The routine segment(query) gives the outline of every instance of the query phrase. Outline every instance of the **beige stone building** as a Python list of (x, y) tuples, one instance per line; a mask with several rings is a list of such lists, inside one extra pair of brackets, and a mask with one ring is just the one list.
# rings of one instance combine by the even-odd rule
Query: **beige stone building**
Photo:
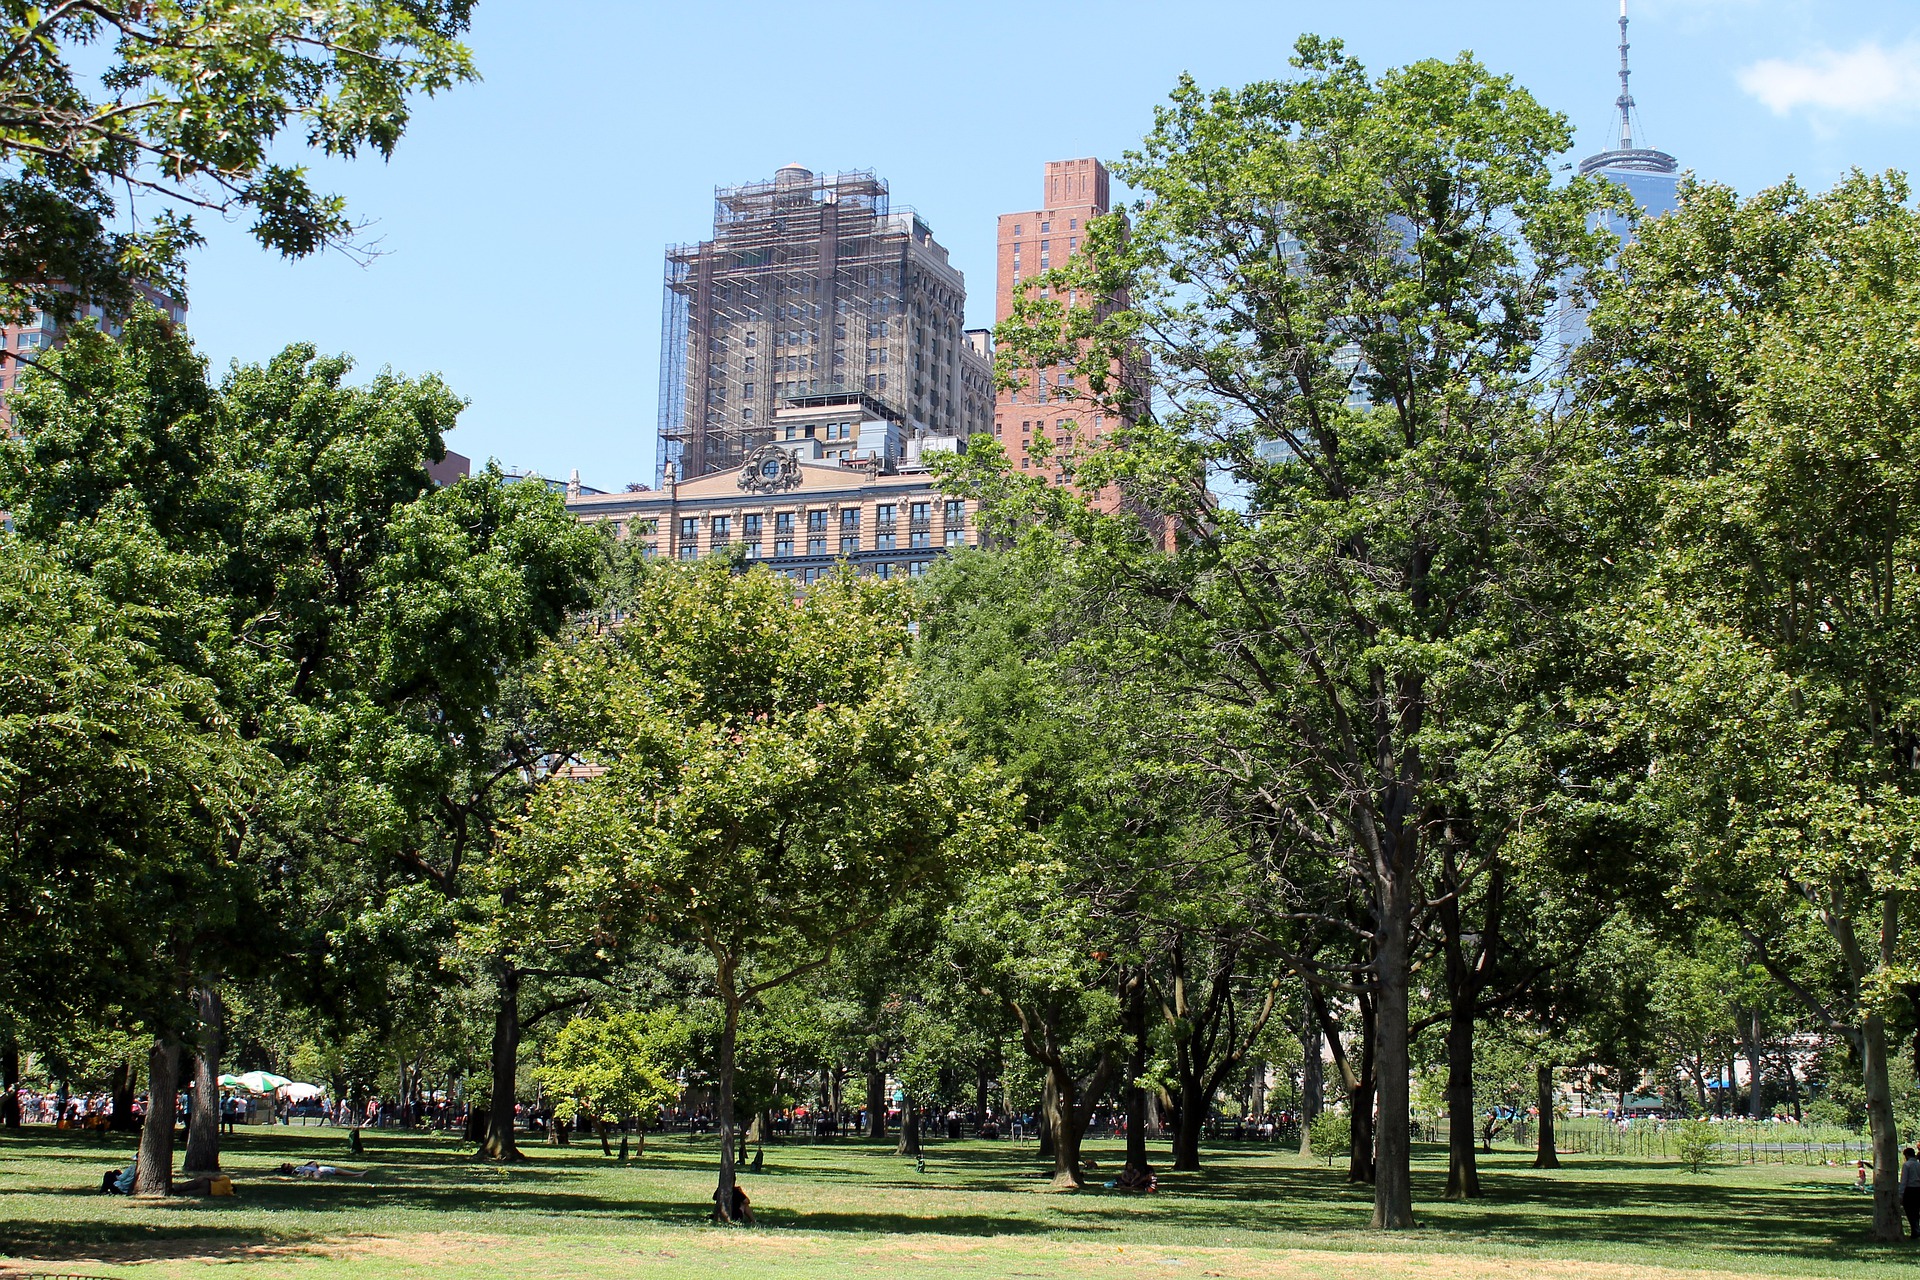
[(951, 438), (910, 441), (906, 463), (890, 470), (871, 460), (841, 459), (840, 440), (861, 440), (863, 422), (855, 403), (834, 412), (811, 411), (823, 421), (795, 425), (792, 439), (763, 444), (734, 469), (641, 492), (576, 494), (567, 499), (567, 509), (583, 520), (612, 522), (618, 537), (639, 541), (647, 554), (684, 560), (736, 554), (806, 585), (845, 561), (864, 573), (888, 579), (923, 575), (939, 554), (977, 542), (976, 504), (938, 492), (924, 463), (925, 454), (957, 445)]

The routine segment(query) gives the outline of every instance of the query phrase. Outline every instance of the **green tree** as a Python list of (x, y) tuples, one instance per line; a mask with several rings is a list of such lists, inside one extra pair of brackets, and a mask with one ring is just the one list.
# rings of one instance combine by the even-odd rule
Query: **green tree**
[(476, 78), (467, 51), (456, 38), (466, 28), (473, 0), (88, 0), (83, 3), (0, 0), (0, 315), (17, 316), (36, 307), (67, 314), (81, 301), (125, 308), (142, 282), (182, 293), (181, 251), (198, 242), (192, 211), (248, 217), (256, 240), (290, 258), (353, 244), (357, 230), (341, 198), (311, 188), (306, 170), (275, 157), (289, 132), (322, 156), (351, 158), (367, 148), (389, 158), (409, 121), (409, 98)]
[(899, 588), (840, 575), (796, 599), (789, 581), (763, 571), (738, 573), (718, 562), (692, 569), (662, 564), (636, 582), (623, 625), (595, 643), (555, 654), (555, 679), (572, 686), (599, 774), (575, 787), (551, 789), (537, 806), (529, 837), (566, 845), (577, 859), (578, 901), (592, 910), (613, 912), (636, 931), (657, 930), (711, 959), (711, 993), (721, 1008), (716, 1116), (721, 1146), (715, 1217), (732, 1219), (736, 1052), (742, 1012), (759, 996), (827, 965), (844, 939), (871, 926), (904, 892), (936, 893), (997, 829), (1001, 804), (999, 786), (987, 775), (953, 770), (940, 734), (913, 710), (907, 687), (908, 598)]
[[(1620, 485), (1652, 514), (1641, 552), (1645, 594), (1623, 606), (1622, 646), (1636, 661), (1618, 713), (1622, 733), (1650, 744), (1648, 791), (1668, 815), (1690, 904), (1733, 923), (1757, 958), (1827, 1031), (1847, 1038), (1861, 1063), (1875, 1154), (1875, 1235), (1899, 1239), (1898, 1144), (1888, 1082), (1888, 1020), (1916, 969), (1907, 922), (1920, 811), (1920, 544), (1913, 516), (1920, 491), (1913, 444), (1920, 421), (1920, 367), (1908, 338), (1920, 318), (1920, 224), (1903, 178), (1854, 175), (1823, 196), (1786, 184), (1743, 202), (1723, 186), (1689, 185), (1677, 212), (1646, 227), (1596, 307), (1591, 387), (1617, 430)], [(1802, 963), (1821, 952), (1792, 944), (1797, 921), (1814, 921), (1831, 939), (1832, 966)]]
[(593, 1121), (607, 1155), (607, 1125), (629, 1119), (637, 1123), (643, 1136), (647, 1123), (679, 1096), (678, 1080), (688, 1066), (691, 1046), (689, 1024), (671, 1010), (614, 1013), (570, 1019), (546, 1045), (538, 1077), (553, 1096), (555, 1121), (570, 1122), (583, 1113)]
[[(1210, 93), (1185, 80), (1120, 175), (1143, 196), (1126, 214), (1095, 225), (1083, 256), (1036, 283), (1001, 334), (1007, 370), (1065, 364), (1079, 393), (1137, 417), (1118, 449), (1094, 454), (1075, 475), (1093, 489), (1110, 484), (1181, 531), (1177, 554), (1159, 563), (1137, 552), (1116, 559), (1111, 592), (1160, 609), (1166, 630), (1205, 627), (1204, 660), (1182, 673), (1183, 700), (1203, 702), (1233, 747), (1193, 753), (1263, 811), (1284, 857), (1334, 867), (1362, 898), (1371, 950), (1357, 973), (1377, 1005), (1376, 1228), (1413, 1226), (1408, 1160), (1409, 978), (1415, 961), (1417, 904), (1449, 846), (1465, 865), (1484, 865), (1513, 831), (1515, 815), (1467, 807), (1461, 773), (1500, 735), (1531, 681), (1532, 652), (1513, 640), (1539, 616), (1532, 597), (1563, 592), (1562, 562), (1537, 555), (1538, 533), (1563, 541), (1569, 521), (1552, 511), (1553, 472), (1584, 443), (1559, 416), (1543, 413), (1540, 345), (1564, 275), (1599, 262), (1608, 245), (1587, 219), (1610, 198), (1589, 181), (1555, 182), (1555, 159), (1572, 142), (1568, 122), (1469, 57), (1417, 63), (1373, 78), (1335, 42), (1306, 36), (1296, 48), (1296, 78)], [(1111, 376), (1117, 360), (1143, 346), (1152, 363), (1155, 397), (1143, 401)], [(1068, 309), (1062, 295), (1127, 300), (1125, 307)], [(1245, 504), (1219, 504), (1210, 486), (1224, 474)]]
[[(312, 954), (333, 920), (303, 900), (316, 882), (338, 890), (373, 868), (422, 865), (420, 850), (442, 838), (443, 801), (487, 738), (483, 731), (502, 676), (587, 599), (596, 535), (575, 525), (554, 495), (490, 474), (438, 489), (426, 473), (461, 405), (440, 381), (381, 375), (365, 388), (346, 385), (350, 362), (295, 345), (266, 366), (236, 368), (216, 390), (184, 338), (149, 310), (133, 317), (120, 343), (83, 328), (14, 394), (15, 434), (0, 451), (0, 484), (20, 535), (92, 582), (117, 605), (162, 620), (152, 639), (160, 654), (213, 687), (224, 721), (276, 767), (232, 832), (203, 838), (206, 891), (147, 966), (152, 987), (194, 995), (201, 1017), (155, 1008), (157, 1040), (175, 1055), (190, 1034), (200, 1039), (190, 1153), (202, 1163), (217, 1159), (218, 1002), (207, 997), (219, 978), (277, 958)], [(149, 1112), (150, 1127), (171, 1137), (170, 1088)], [(157, 1150), (142, 1170), (162, 1190), (171, 1167)]]

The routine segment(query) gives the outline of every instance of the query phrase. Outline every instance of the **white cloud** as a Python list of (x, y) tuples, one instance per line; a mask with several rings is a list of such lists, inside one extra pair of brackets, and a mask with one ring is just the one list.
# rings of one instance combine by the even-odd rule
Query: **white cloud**
[(1821, 50), (1798, 60), (1766, 59), (1744, 69), (1737, 74), (1740, 86), (1779, 116), (1803, 109), (1817, 113), (1864, 116), (1900, 115), (1920, 107), (1920, 41), (1889, 47), (1870, 40), (1850, 51)]

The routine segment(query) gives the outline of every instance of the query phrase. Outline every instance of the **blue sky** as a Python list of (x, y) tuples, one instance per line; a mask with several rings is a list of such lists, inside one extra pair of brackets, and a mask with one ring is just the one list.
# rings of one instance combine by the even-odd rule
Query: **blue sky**
[[(994, 216), (1036, 205), (1043, 161), (1091, 154), (1113, 159), (1135, 142), (1181, 71), (1216, 85), (1284, 75), (1292, 42), (1303, 29), (1341, 37), (1373, 69), (1469, 48), (1575, 121), (1582, 155), (1607, 145), (1615, 87), (1617, 0), (1385, 0), (1156, 3), (1060, 0), (1038, 7), (996, 0), (667, 4), (631, 0), (481, 0), (471, 40), (485, 81), (422, 104), (391, 165), (364, 162), (320, 171), (373, 226), (383, 254), (365, 267), (336, 256), (286, 265), (257, 250), (239, 226), (214, 225), (192, 266), (190, 329), (216, 366), (263, 359), (297, 339), (354, 355), (362, 371), (438, 372), (472, 402), (449, 443), (463, 453), (610, 488), (652, 478), (663, 245), (708, 234), (714, 185), (763, 178), (789, 160), (820, 170), (873, 168), (890, 181), (895, 203), (918, 209), (969, 279), (969, 324), (991, 323)], [(1750, 192), (1790, 175), (1826, 187), (1850, 167), (1920, 169), (1920, 5), (1911, 0), (1632, 0), (1635, 90), (1648, 139), (1706, 177)]]

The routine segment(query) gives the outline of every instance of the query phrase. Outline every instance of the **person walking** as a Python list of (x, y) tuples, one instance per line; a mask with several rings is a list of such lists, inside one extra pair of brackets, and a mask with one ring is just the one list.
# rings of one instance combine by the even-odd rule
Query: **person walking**
[(1915, 1148), (1910, 1146), (1903, 1149), (1903, 1161), (1900, 1180), (1902, 1206), (1908, 1221), (1910, 1239), (1920, 1239), (1920, 1157), (1916, 1157)]

